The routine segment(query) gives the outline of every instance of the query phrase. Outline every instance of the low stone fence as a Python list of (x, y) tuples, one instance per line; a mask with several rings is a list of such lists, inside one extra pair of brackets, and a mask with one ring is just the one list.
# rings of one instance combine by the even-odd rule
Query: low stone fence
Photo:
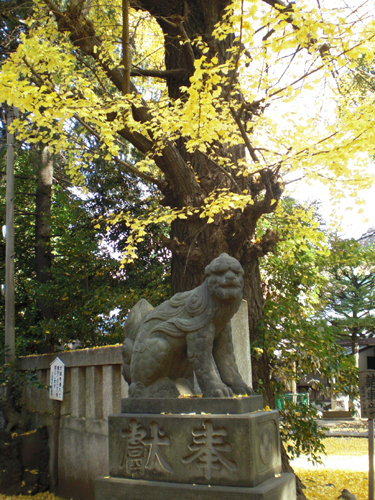
[(121, 398), (127, 397), (127, 386), (121, 375), (122, 361), (120, 345), (43, 355), (20, 358), (20, 370), (26, 370), (36, 368), (38, 381), (45, 386), (49, 385), (50, 375), (50, 364), (58, 356), (65, 365), (64, 401), (55, 401), (50, 399), (48, 389), (39, 389), (33, 386), (25, 389), (24, 400), (25, 407), (32, 415), (32, 427), (47, 426), (49, 431), (50, 455), (50, 471), (52, 483), (51, 490), (66, 498), (76, 500), (90, 500), (94, 498), (93, 484), (95, 477), (108, 474), (108, 428), (107, 421), (109, 413), (120, 413)]

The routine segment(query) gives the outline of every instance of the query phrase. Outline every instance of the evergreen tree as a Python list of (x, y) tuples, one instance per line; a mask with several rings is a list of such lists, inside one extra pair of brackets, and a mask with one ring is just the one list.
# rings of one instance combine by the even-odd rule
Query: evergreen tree
[[(122, 220), (110, 226), (109, 233), (104, 223), (98, 225), (98, 215), (103, 214), (107, 215), (121, 209), (121, 205), (132, 204), (134, 210), (143, 211), (150, 199), (142, 200), (142, 191), (129, 192), (126, 176), (118, 170), (114, 172), (101, 168), (99, 160), (86, 179), (88, 187), (97, 191), (72, 190), (71, 183), (63, 168), (63, 158), (55, 159), (54, 180), (50, 195), (51, 208), (48, 220), (50, 235), (48, 245), (51, 257), (48, 280), (38, 280), (36, 265), (35, 233), (37, 178), (38, 165), (32, 149), (17, 150), (15, 169), (15, 248), (16, 334), (17, 354), (22, 355), (65, 347), (77, 340), (85, 347), (122, 342), (122, 325), (129, 310), (142, 296), (155, 306), (170, 296), (169, 255), (157, 245), (159, 238), (164, 237), (166, 232), (162, 224), (152, 226), (144, 242), (138, 246), (139, 258), (125, 269), (121, 269), (120, 256), (129, 230)], [(0, 224), (5, 225), (5, 175), (0, 180)], [(0, 271), (0, 282), (5, 283), (5, 241), (1, 238), (0, 245), (1, 262)], [(3, 297), (0, 303), (0, 322), (3, 323), (5, 302)], [(41, 303), (43, 308), (54, 312), (49, 316), (41, 313)], [(5, 154), (0, 160), (0, 165), (4, 171)]]
[[(261, 268), (265, 301), (263, 322), (257, 326), (263, 333), (259, 338), (265, 338), (264, 344), (254, 344), (255, 356), (261, 355), (263, 348), (267, 350), (270, 361), (275, 391), (282, 394), (291, 390), (291, 382), (297, 383), (303, 376), (320, 373), (323, 378), (335, 381), (333, 390), (352, 395), (356, 393), (357, 375), (352, 359), (348, 358), (345, 350), (337, 342), (337, 337), (324, 316), (326, 304), (326, 292), (330, 285), (327, 269), (332, 258), (324, 228), (324, 223), (319, 214), (319, 208), (314, 204), (301, 204), (290, 198), (285, 198), (276, 213), (270, 216), (265, 226), (278, 224), (280, 239), (274, 252), (267, 255), (262, 261)], [(313, 388), (324, 392), (327, 388), (318, 380), (314, 379)]]
[(324, 316), (336, 338), (343, 341), (350, 341), (357, 368), (359, 360), (359, 341), (366, 338), (373, 337), (375, 333), (375, 248), (374, 243), (366, 238), (359, 241), (352, 239), (342, 239), (335, 237), (331, 242), (331, 255), (327, 272), (328, 282), (323, 292), (322, 296), (325, 303), (325, 312)]

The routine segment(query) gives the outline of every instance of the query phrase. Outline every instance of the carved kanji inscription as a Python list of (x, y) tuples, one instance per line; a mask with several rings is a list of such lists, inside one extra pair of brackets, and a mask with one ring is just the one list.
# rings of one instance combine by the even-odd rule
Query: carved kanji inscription
[(147, 430), (139, 423), (135, 420), (129, 421), (129, 429), (122, 432), (122, 437), (126, 439), (126, 444), (124, 448), (120, 462), (120, 468), (126, 467), (126, 471), (130, 474), (136, 473), (140, 475), (144, 475), (145, 469), (152, 470), (161, 470), (167, 472), (172, 473), (173, 469), (162, 454), (161, 447), (170, 445), (170, 438), (166, 436), (164, 431), (160, 429), (157, 422), (151, 422), (150, 427), (150, 437), (147, 437)]
[(214, 470), (219, 470), (223, 467), (231, 471), (237, 471), (238, 467), (235, 461), (229, 459), (223, 454), (231, 451), (232, 447), (230, 443), (223, 440), (227, 435), (227, 430), (223, 428), (214, 429), (212, 422), (207, 420), (203, 424), (203, 429), (195, 429), (192, 431), (193, 441), (188, 447), (192, 454), (182, 458), (182, 462), (186, 464), (195, 462), (198, 467), (202, 468), (206, 479), (210, 480)]

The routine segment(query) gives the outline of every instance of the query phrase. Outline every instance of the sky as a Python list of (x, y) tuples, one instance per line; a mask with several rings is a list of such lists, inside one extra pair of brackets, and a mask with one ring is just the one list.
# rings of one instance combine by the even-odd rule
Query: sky
[[(360, 198), (364, 200), (364, 205), (356, 205), (354, 198), (347, 197), (340, 203), (335, 205), (331, 202), (328, 191), (328, 188), (317, 182), (313, 184), (308, 184), (301, 181), (288, 194), (303, 202), (321, 201), (321, 214), (324, 220), (330, 225), (334, 226), (336, 217), (341, 218), (339, 232), (340, 236), (344, 238), (358, 238), (364, 234), (370, 228), (375, 228), (375, 187), (366, 190), (358, 191)], [(363, 209), (363, 213), (358, 213), (359, 209)]]
[[(375, 228), (375, 185), (370, 189), (358, 191), (358, 197), (364, 201), (363, 205), (357, 204), (355, 199), (347, 196), (339, 203), (333, 203), (330, 199), (327, 187), (318, 182), (308, 184), (302, 180), (289, 186), (288, 193), (301, 202), (321, 201), (321, 214), (324, 220), (330, 225), (334, 225), (337, 218), (341, 219), (338, 233), (345, 238), (359, 238), (371, 228)], [(311, 93), (304, 91), (299, 100), (299, 113), (303, 116), (309, 116), (317, 105), (321, 106), (321, 112), (327, 120), (333, 112), (334, 100), (331, 99), (329, 88), (320, 89), (314, 89)], [(317, 4), (334, 8), (345, 8), (347, 12), (359, 19), (363, 14), (366, 20), (373, 9), (373, 0), (315, 0)], [(375, 160), (370, 167), (372, 175), (375, 175)], [(322, 93), (317, 95), (317, 91)], [(362, 209), (363, 213), (358, 212)]]

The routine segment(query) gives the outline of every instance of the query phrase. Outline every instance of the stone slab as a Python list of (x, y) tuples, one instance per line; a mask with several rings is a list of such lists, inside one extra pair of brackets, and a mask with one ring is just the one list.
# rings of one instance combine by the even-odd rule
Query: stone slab
[(119, 414), (109, 416), (109, 476), (114, 477), (123, 477), (131, 479), (231, 486), (253, 487), (281, 472), (280, 444), (277, 411), (261, 411), (257, 412), (233, 415), (213, 414), (152, 414)]
[(243, 414), (261, 410), (263, 406), (263, 396), (254, 396), (233, 398), (203, 398), (199, 397), (179, 398), (154, 398), (141, 399), (135, 398), (126, 398), (121, 400), (121, 413), (161, 414), (166, 413), (178, 414), (191, 413), (230, 414)]
[[(247, 301), (242, 300), (239, 308), (232, 318), (230, 322), (231, 323), (233, 348), (237, 366), (241, 377), (248, 387), (253, 387), (252, 380), (252, 373), (250, 341)], [(194, 394), (203, 394), (199, 386), (195, 373), (194, 374), (193, 379)], [(215, 371), (220, 376), (220, 375), (215, 364)]]
[(350, 411), (338, 410), (340, 411), (335, 411), (329, 410), (331, 411), (323, 411), (322, 418), (325, 419), (344, 419), (352, 417), (352, 413)]
[(231, 320), (232, 333), (232, 337), (235, 359), (241, 376), (244, 381), (249, 387), (253, 387), (252, 382), (252, 371), (250, 349), (250, 336), (249, 331), (248, 308), (247, 302), (243, 299), (238, 310)]
[(40, 355), (33, 355), (19, 358), (19, 369), (26, 370), (36, 368), (39, 370), (50, 368), (50, 363), (57, 357), (59, 357), (66, 367), (104, 365), (122, 365), (122, 345), (115, 345), (113, 346), (108, 346), (95, 348), (83, 349)]
[(295, 475), (290, 473), (284, 473), (277, 477), (273, 477), (260, 485), (255, 487), (232, 487), (209, 485), (186, 484), (126, 479), (106, 477), (100, 477), (95, 480), (95, 500), (215, 500), (295, 500), (296, 496)]

